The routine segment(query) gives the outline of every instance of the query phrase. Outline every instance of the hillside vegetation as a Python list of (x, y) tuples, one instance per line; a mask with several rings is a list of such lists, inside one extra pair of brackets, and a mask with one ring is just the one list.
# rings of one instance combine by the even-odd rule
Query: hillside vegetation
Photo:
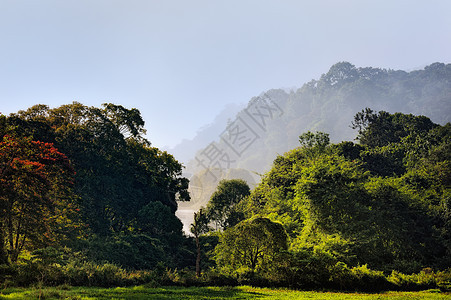
[(368, 67), (357, 67), (348, 62), (341, 62), (332, 66), (329, 71), (319, 78), (304, 84), (297, 90), (288, 91), (281, 89), (269, 90), (250, 100), (246, 108), (230, 118), (229, 122), (209, 144), (198, 144), (199, 151), (187, 165), (186, 174), (195, 174), (191, 178), (191, 191), (193, 195), (191, 203), (180, 203), (183, 209), (198, 209), (201, 205), (205, 205), (220, 179), (240, 178), (248, 181), (252, 188), (261, 178), (257, 175), (268, 171), (275, 157), (298, 146), (297, 140), (301, 133), (309, 131), (320, 131), (328, 133), (332, 142), (354, 141), (357, 132), (350, 126), (354, 115), (366, 107), (370, 107), (374, 110), (427, 116), (435, 123), (443, 125), (451, 121), (451, 64), (435, 63), (422, 69), (409, 72)]
[[(346, 142), (330, 144), (328, 134), (307, 132), (299, 137), (300, 146), (276, 158), (272, 166), (249, 196), (244, 198), (237, 193), (223, 192), (226, 186), (230, 192), (243, 184), (241, 180), (222, 180), (205, 208), (195, 214), (194, 229), (199, 228), (207, 240), (214, 236), (219, 238), (213, 256), (220, 272), (233, 278), (271, 282), (284, 282), (290, 286), (305, 287), (329, 286), (334, 288), (359, 285), (353, 280), (368, 280), (373, 289), (398, 280), (398, 272), (431, 274), (436, 270), (446, 270), (451, 267), (450, 203), (451, 189), (451, 124), (437, 125), (425, 117), (365, 109), (354, 116), (353, 127), (358, 129), (358, 143)], [(220, 209), (229, 204), (229, 210)], [(218, 216), (217, 209), (224, 212)]]
[[(198, 193), (203, 193), (202, 184), (212, 191), (205, 205), (199, 203), (188, 235), (182, 229), (182, 223), (175, 215), (179, 204), (190, 200), (188, 181), (182, 174), (183, 167), (171, 154), (154, 147), (145, 138), (144, 123), (138, 110), (112, 104), (88, 107), (76, 102), (55, 108), (38, 105), (8, 116), (0, 115), (0, 285), (4, 288), (15, 286), (98, 286), (103, 287), (141, 285), (158, 286), (231, 286), (242, 285), (359, 291), (451, 289), (451, 123), (441, 124), (425, 116), (365, 108), (354, 113), (345, 126), (354, 132), (355, 141), (336, 141), (325, 131), (301, 131), (291, 140), (296, 128), (286, 125), (299, 119), (279, 119), (291, 112), (285, 108), (293, 105), (296, 93), (273, 91), (254, 99), (221, 136), (221, 141), (210, 146), (198, 163), (207, 164), (214, 153), (217, 160), (212, 168), (203, 169), (191, 182), (199, 185)], [(318, 81), (307, 84), (298, 92), (305, 95), (305, 90), (321, 92), (328, 99), (351, 83), (366, 82), (362, 74), (368, 73), (375, 78), (390, 76), (420, 79), (426, 83), (419, 89), (447, 102), (446, 75), (450, 65), (436, 64), (416, 73), (357, 69), (348, 63), (340, 63)], [(279, 147), (283, 141), (294, 146), (273, 157), (268, 171), (252, 184), (249, 170), (235, 167), (253, 157), (262, 159), (271, 152), (248, 152), (262, 143)], [(231, 152), (217, 151), (221, 145), (229, 147)], [(441, 74), (433, 85), (432, 74)], [(277, 97), (286, 101), (277, 103), (270, 99)], [(229, 168), (220, 168), (220, 163), (230, 163)], [(251, 130), (250, 120), (260, 129)], [(232, 167), (232, 160), (243, 157)]]

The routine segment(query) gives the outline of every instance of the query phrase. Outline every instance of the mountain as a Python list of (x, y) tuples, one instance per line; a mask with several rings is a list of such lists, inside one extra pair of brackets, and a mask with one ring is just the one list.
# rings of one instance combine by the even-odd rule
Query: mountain
[(165, 149), (175, 157), (178, 161), (186, 164), (188, 162), (195, 156), (197, 151), (201, 148), (205, 147), (213, 140), (217, 138), (227, 124), (228, 120), (233, 119), (238, 112), (244, 108), (244, 104), (240, 105), (240, 104), (231, 103), (226, 105), (214, 119), (212, 122), (206, 125), (199, 129), (194, 138), (190, 139), (185, 139), (174, 147)]
[(338, 142), (346, 140), (354, 140), (356, 133), (350, 126), (355, 114), (368, 106), (375, 111), (383, 110), (392, 113), (397, 112), (427, 116), (434, 122), (442, 125), (451, 121), (451, 64), (435, 63), (418, 70), (408, 72), (400, 70), (391, 70), (369, 67), (357, 67), (348, 62), (338, 62), (318, 79), (312, 80), (296, 90), (271, 89), (251, 99), (246, 107), (237, 113), (235, 118), (229, 121), (215, 138), (206, 143), (187, 164), (187, 172), (195, 175), (191, 178), (192, 202), (178, 204), (181, 210), (197, 209), (201, 205), (205, 205), (220, 179), (235, 177), (247, 180), (251, 185), (259, 181), (259, 174), (266, 172), (277, 155), (299, 146), (298, 136), (307, 131), (322, 131), (330, 134), (331, 142)]

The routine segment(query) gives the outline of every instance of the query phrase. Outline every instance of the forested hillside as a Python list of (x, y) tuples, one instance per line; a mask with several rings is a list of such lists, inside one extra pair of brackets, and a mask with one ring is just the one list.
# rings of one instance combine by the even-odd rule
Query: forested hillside
[[(213, 257), (219, 271), (233, 278), (253, 281), (278, 282), (300, 287), (339, 286), (355, 286), (365, 282), (377, 289), (388, 283), (384, 280), (400, 283), (408, 278), (396, 272), (431, 274), (436, 270), (445, 270), (451, 267), (451, 197), (451, 124), (438, 125), (426, 117), (399, 113), (375, 112), (368, 108), (355, 115), (351, 126), (357, 130), (358, 143), (348, 141), (331, 144), (327, 133), (302, 133), (297, 140), (299, 146), (276, 158), (271, 168), (249, 195), (242, 180), (222, 180), (206, 206), (196, 212), (192, 230), (200, 241), (204, 240), (206, 267), (208, 267), (208, 251), (212, 236), (218, 237)], [(392, 274), (385, 279), (383, 274)]]
[[(141, 284), (160, 285), (249, 285), (377, 291), (391, 289), (451, 289), (451, 126), (448, 121), (450, 105), (450, 65), (434, 64), (421, 71), (410, 72), (357, 68), (348, 63), (339, 63), (319, 80), (308, 83), (296, 92), (273, 90), (252, 99), (220, 135), (220, 141), (212, 143), (198, 153), (193, 161), (195, 173), (190, 182), (183, 175), (183, 166), (170, 154), (152, 146), (145, 136), (144, 122), (139, 111), (111, 103), (92, 108), (76, 102), (55, 108), (37, 105), (8, 116), (0, 115), (0, 282), (2, 286), (31, 284), (109, 286)], [(175, 211), (184, 204), (197, 209), (185, 233)], [(381, 105), (398, 111), (403, 104), (408, 109), (434, 114), (433, 118), (418, 114), (380, 110)], [(379, 98), (377, 105), (353, 111), (354, 105), (374, 104)], [(257, 164), (257, 170), (262, 174), (255, 174), (250, 166)]]
[(106, 103), (102, 108), (90, 107), (75, 102), (56, 108), (50, 108), (44, 105), (37, 105), (9, 116), (0, 115), (0, 263), (15, 263), (25, 253), (48, 247), (59, 249), (66, 246), (88, 260), (99, 262), (107, 261), (124, 267), (138, 269), (155, 267), (159, 262), (174, 267), (188, 264), (180, 258), (186, 240), (182, 231), (182, 223), (174, 214), (177, 208), (176, 200), (188, 200), (188, 180), (181, 177), (182, 167), (171, 155), (151, 146), (144, 136), (144, 123), (138, 110)]
[[(143, 136), (144, 124), (138, 110), (106, 103), (102, 108), (88, 107), (76, 102), (56, 108), (39, 105), (13, 115), (0, 117), (0, 281), (1, 286), (38, 284), (53, 285), (60, 284), (106, 286), (129, 285), (147, 283), (153, 285), (231, 285), (244, 284), (301, 288), (327, 288), (353, 290), (419, 289), (430, 288), (451, 289), (450, 197), (451, 193), (451, 126), (434, 123), (428, 117), (366, 109), (358, 112), (350, 122), (356, 133), (358, 143), (347, 141), (331, 144), (329, 134), (322, 132), (304, 132), (296, 140), (298, 146), (282, 155), (276, 156), (271, 168), (253, 188), (243, 179), (220, 180), (206, 206), (195, 213), (189, 236), (182, 231), (182, 223), (175, 215), (178, 200), (189, 200), (188, 180), (182, 177), (182, 166), (169, 154), (151, 146)], [(229, 177), (246, 177), (241, 169), (229, 169)]]
[[(427, 116), (435, 123), (443, 125), (451, 120), (451, 64), (435, 63), (427, 66), (423, 69), (409, 72), (368, 67), (357, 67), (347, 62), (341, 62), (332, 66), (329, 71), (316, 80), (310, 81), (295, 91), (288, 92), (281, 89), (269, 90), (250, 100), (248, 106), (236, 115), (209, 145), (200, 149), (195, 156), (187, 165), (187, 172), (194, 175), (192, 180), (193, 203), (205, 204), (214, 188), (221, 178), (242, 178), (250, 181), (251, 186), (260, 180), (258, 174), (268, 171), (272, 162), (276, 156), (296, 147), (298, 134), (308, 131), (322, 131), (328, 133), (332, 142), (351, 141), (355, 140), (355, 131), (351, 127), (350, 121), (356, 113), (368, 106), (377, 111), (382, 110), (393, 113), (398, 112)], [(230, 174), (237, 172), (232, 169), (238, 169), (239, 176), (235, 177)], [(189, 210), (191, 204), (187, 203), (181, 206)]]

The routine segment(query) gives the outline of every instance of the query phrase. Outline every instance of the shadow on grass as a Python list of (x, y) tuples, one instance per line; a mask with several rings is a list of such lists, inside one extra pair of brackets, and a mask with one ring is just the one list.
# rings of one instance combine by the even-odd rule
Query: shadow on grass
[(257, 299), (265, 296), (257, 292), (244, 291), (234, 287), (171, 287), (149, 288), (141, 286), (124, 288), (120, 287), (116, 288), (99, 288), (81, 287), (63, 288), (65, 289), (51, 287), (40, 289), (36, 288), (26, 289), (14, 289), (1, 291), (0, 295), (0, 299), (114, 299), (206, 299)]
[(298, 299), (315, 299), (322, 300), (326, 299), (341, 300), (345, 299), (362, 300), (381, 300), (379, 299), (402, 300), (413, 299), (446, 300), (451, 299), (449, 293), (443, 293), (438, 290), (433, 290), (418, 292), (389, 292), (378, 294), (344, 293), (309, 291), (299, 291), (279, 289), (263, 289), (246, 286), (238, 287), (163, 287), (155, 288), (143, 286), (110, 288), (82, 287), (59, 286), (61, 287), (31, 288), (11, 288), (0, 290), (0, 299), (114, 299), (260, 299), (285, 299), (289, 300)]

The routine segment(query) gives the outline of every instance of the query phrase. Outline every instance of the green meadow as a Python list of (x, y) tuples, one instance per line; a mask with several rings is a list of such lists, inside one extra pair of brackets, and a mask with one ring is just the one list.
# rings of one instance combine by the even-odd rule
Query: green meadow
[(285, 289), (280, 289), (258, 288), (248, 286), (232, 287), (163, 287), (155, 288), (142, 286), (109, 288), (81, 287), (59, 286), (60, 287), (32, 288), (11, 288), (3, 289), (0, 293), (0, 299), (334, 299), (410, 299), (451, 299), (451, 294), (441, 292), (438, 290), (430, 290), (418, 292), (387, 292), (374, 294), (356, 293), (323, 292), (311, 291), (300, 291)]

